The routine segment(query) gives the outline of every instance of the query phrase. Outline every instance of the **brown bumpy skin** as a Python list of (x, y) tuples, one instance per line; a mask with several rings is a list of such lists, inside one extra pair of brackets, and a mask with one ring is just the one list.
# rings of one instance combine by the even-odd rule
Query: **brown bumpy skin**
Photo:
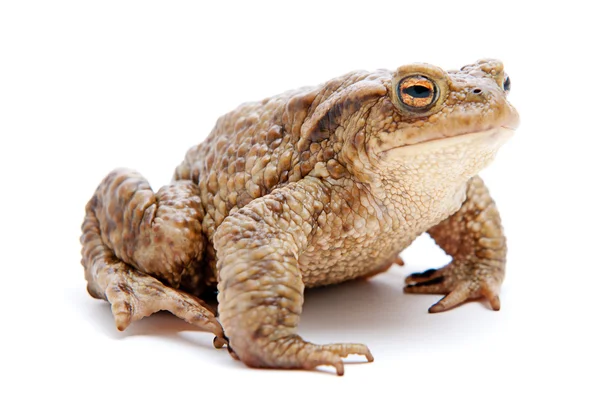
[[(485, 297), (496, 311), (500, 306), (499, 293), (504, 274), (506, 247), (497, 209), (477, 173), (488, 164), (518, 124), (518, 114), (507, 100), (509, 84), (500, 61), (482, 60), (456, 71), (445, 71), (427, 64), (404, 65), (395, 71), (353, 72), (320, 85), (287, 92), (258, 102), (246, 103), (220, 118), (207, 140), (190, 150), (175, 173), (173, 183), (155, 193), (137, 172), (118, 169), (105, 178), (88, 204), (82, 233), (83, 261), (90, 295), (110, 301), (118, 329), (159, 310), (166, 310), (215, 335), (215, 346), (227, 344), (232, 355), (252, 367), (311, 369), (321, 365), (330, 365), (343, 375), (342, 357), (355, 353), (374, 360), (369, 350), (363, 344), (338, 344), (318, 345), (305, 341), (296, 333), (302, 309), (304, 288), (334, 284), (357, 278), (367, 278), (387, 270), (394, 263), (401, 263), (398, 254), (426, 230), (454, 260), (446, 267), (408, 276), (405, 292), (447, 295), (429, 311), (444, 311), (467, 300)], [(218, 290), (219, 321), (202, 299)]]

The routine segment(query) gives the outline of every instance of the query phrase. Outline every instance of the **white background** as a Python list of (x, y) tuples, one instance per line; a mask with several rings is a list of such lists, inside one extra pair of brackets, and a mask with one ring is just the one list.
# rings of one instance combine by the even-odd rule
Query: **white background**
[[(0, 286), (0, 398), (4, 400), (40, 398), (121, 400), (158, 399), (183, 400), (367, 398), (402, 399), (598, 399), (599, 348), (598, 311), (600, 224), (597, 190), (599, 181), (598, 12), (580, 2), (459, 2), (377, 1), (335, 3), (317, 1), (207, 5), (200, 2), (114, 1), (3, 1), (0, 6), (0, 232), (1, 237)], [(502, 293), (502, 311), (492, 313), (485, 303), (470, 303), (446, 313), (430, 315), (426, 309), (440, 297), (402, 294), (403, 279), (408, 273), (443, 265), (447, 258), (425, 237), (403, 255), (408, 265), (373, 279), (308, 293), (299, 333), (312, 342), (362, 342), (369, 345), (376, 359), (371, 365), (352, 357), (344, 377), (336, 377), (328, 367), (316, 372), (254, 370), (230, 358), (225, 350), (212, 350), (212, 338), (166, 314), (143, 319), (121, 334), (115, 329), (108, 304), (87, 296), (78, 241), (85, 204), (100, 181), (115, 166), (139, 169), (156, 188), (168, 182), (187, 149), (205, 138), (217, 117), (244, 101), (255, 100), (303, 85), (316, 84), (355, 69), (394, 68), (417, 60), (455, 69), (483, 57), (502, 58), (514, 84), (510, 98), (522, 115), (522, 127), (483, 174), (501, 210), (509, 243), (508, 273)]]

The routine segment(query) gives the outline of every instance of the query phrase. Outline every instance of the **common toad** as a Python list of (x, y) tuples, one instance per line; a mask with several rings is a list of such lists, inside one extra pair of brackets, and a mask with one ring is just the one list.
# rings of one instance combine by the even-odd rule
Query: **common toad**
[[(448, 71), (426, 64), (405, 65), (394, 71), (353, 72), (314, 87), (306, 87), (257, 102), (246, 103), (220, 118), (206, 141), (189, 150), (175, 172), (172, 183), (154, 193), (145, 179), (134, 170), (116, 169), (104, 179), (87, 205), (81, 243), (89, 294), (110, 302), (118, 330), (124, 330), (130, 323), (163, 309), (215, 335), (215, 346), (227, 345), (232, 355), (252, 367), (311, 369), (321, 365), (331, 365), (343, 375), (343, 357), (355, 353), (373, 359), (367, 347), (361, 344), (316, 345), (303, 340), (297, 333), (305, 287), (330, 285), (383, 272), (400, 259), (397, 255), (422, 233), (428, 232), (440, 247), (454, 259), (445, 267), (407, 276), (405, 292), (444, 294), (443, 298), (430, 308), (430, 312), (442, 312), (469, 299), (486, 298), (494, 310), (500, 309), (499, 293), (505, 270), (506, 246), (498, 212), (479, 174), (518, 125), (518, 114), (506, 99), (511, 83), (499, 60), (481, 60), (458, 71)], [(205, 302), (207, 295), (218, 290), (218, 314)]]

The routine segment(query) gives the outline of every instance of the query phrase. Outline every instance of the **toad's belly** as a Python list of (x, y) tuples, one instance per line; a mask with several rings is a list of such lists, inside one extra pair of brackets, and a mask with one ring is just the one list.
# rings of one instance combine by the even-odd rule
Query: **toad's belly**
[(458, 210), (464, 199), (466, 191), (462, 188), (442, 198), (438, 203), (433, 203), (425, 213), (392, 218), (388, 221), (379, 220), (370, 215), (344, 214), (346, 222), (350, 221), (354, 224), (338, 223), (341, 217), (330, 214), (326, 220), (315, 229), (307, 247), (299, 257), (298, 261), (304, 284), (308, 287), (324, 286), (374, 274), (389, 267), (401, 252), (405, 249), (421, 234)]
[[(419, 200), (420, 204), (400, 203), (392, 207), (379, 205), (368, 193), (359, 193), (348, 203), (348, 197), (344, 198), (349, 206), (320, 216), (317, 220), (318, 225), (313, 229), (308, 245), (299, 256), (299, 267), (306, 287), (324, 286), (374, 274), (390, 266), (401, 252), (405, 249), (421, 234), (457, 211), (464, 201), (466, 194), (466, 186), (462, 184), (455, 187), (449, 187), (442, 191), (433, 189), (412, 195)], [(343, 203), (338, 199), (332, 197), (332, 204)], [(364, 208), (356, 207), (356, 203), (369, 206)]]
[(334, 284), (361, 277), (372, 275), (389, 267), (394, 261), (399, 253), (407, 247), (417, 235), (404, 238), (378, 238), (373, 241), (368, 238), (345, 238), (341, 243), (334, 241), (328, 246), (323, 246), (315, 243), (307, 248), (309, 249), (299, 257), (299, 265), (304, 284), (308, 287), (314, 287)]

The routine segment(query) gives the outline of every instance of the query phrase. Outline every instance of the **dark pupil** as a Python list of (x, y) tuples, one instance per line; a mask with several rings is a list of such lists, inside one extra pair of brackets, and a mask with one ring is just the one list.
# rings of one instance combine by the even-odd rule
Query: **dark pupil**
[(509, 77), (507, 77), (504, 82), (504, 83), (503, 87), (505, 91), (509, 91), (511, 88), (511, 82)]
[(405, 88), (403, 88), (403, 93), (410, 96), (414, 98), (425, 98), (430, 97), (431, 93), (430, 89), (424, 86), (420, 85), (415, 85)]

